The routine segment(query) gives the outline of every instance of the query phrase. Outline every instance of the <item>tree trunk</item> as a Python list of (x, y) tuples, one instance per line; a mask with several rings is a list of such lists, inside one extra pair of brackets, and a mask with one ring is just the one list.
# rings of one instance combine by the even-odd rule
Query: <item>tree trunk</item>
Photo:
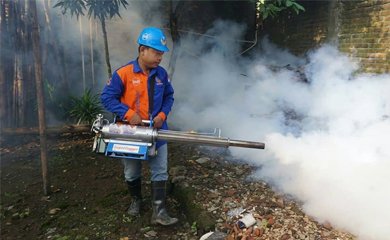
[(48, 158), (47, 149), (47, 141), (46, 126), (44, 97), (43, 86), (43, 82), (42, 65), (40, 47), (38, 24), (38, 19), (36, 5), (36, 0), (31, 0), (31, 6), (32, 32), (31, 30), (33, 47), (34, 58), (35, 76), (37, 92), (39, 123), (40, 140), (41, 156), (42, 171), (43, 179), (43, 186), (44, 194), (47, 195), (51, 194), (50, 187), (50, 181), (47, 164), (47, 156)]
[(90, 17), (89, 21), (90, 19), (90, 42), (91, 58), (91, 66), (92, 78), (92, 82), (93, 86), (95, 85), (94, 70), (94, 64), (93, 47), (93, 27), (92, 20)]
[(101, 15), (100, 21), (101, 21), (102, 28), (104, 41), (105, 55), (107, 67), (109, 77), (107, 78), (111, 78), (112, 72), (111, 73), (111, 68), (109, 56), (108, 44), (106, 28), (105, 24), (105, 20), (104, 15)]
[(6, 99), (7, 93), (6, 75), (5, 73), (6, 69), (5, 64), (6, 62), (4, 56), (5, 56), (4, 51), (6, 48), (6, 39), (8, 39), (8, 34), (6, 21), (5, 6), (5, 1), (1, 0), (0, 7), (0, 14), (1, 20), (0, 18), (1, 23), (0, 24), (0, 57), (0, 92), (1, 90), (0, 97), (0, 125), (2, 129), (3, 127), (8, 126), (7, 117), (7, 97)]
[(15, 126), (24, 126), (25, 122), (25, 105), (24, 90), (23, 69), (23, 58), (22, 53), (18, 51), (18, 52), (15, 53), (16, 57), (15, 56), (14, 70), (14, 74), (13, 95), (14, 99), (13, 116)]
[[(57, 41), (55, 33), (53, 32), (56, 30), (51, 28), (51, 24), (50, 15), (47, 9), (50, 9), (50, 1), (51, 0), (47, 1), (46, 0), (42, 2), (45, 14), (47, 28), (48, 30), (48, 35), (50, 44), (53, 46), (54, 50), (55, 58), (57, 62), (57, 71), (56, 71), (59, 75), (59, 77), (61, 85), (61, 89), (63, 89), (63, 94), (68, 92), (69, 90), (69, 84), (65, 77), (65, 70), (61, 55), (60, 49), (57, 43)], [(47, 4), (48, 6), (45, 5)]]
[(168, 73), (171, 82), (173, 81), (173, 77), (175, 70), (176, 63), (179, 55), (180, 49), (180, 36), (178, 32), (177, 23), (177, 18), (173, 17), (170, 17), (170, 26), (172, 42), (173, 42), (172, 47), (172, 52), (170, 58), (168, 69)]
[(185, 1), (181, 1), (177, 2), (176, 6), (173, 6), (175, 1), (171, 0), (169, 1), (168, 2), (168, 6), (169, 20), (172, 42), (173, 42), (172, 47), (172, 51), (169, 63), (168, 69), (168, 73), (171, 81), (173, 80), (173, 77), (175, 70), (176, 63), (179, 55), (181, 42), (180, 40), (180, 36), (178, 30), (178, 20), (180, 16), (185, 10), (189, 3)]
[(15, 2), (14, 9), (14, 20), (16, 25), (14, 30), (15, 42), (15, 56), (14, 63), (13, 98), (13, 109), (12, 113), (13, 117), (13, 122), (14, 126), (25, 126), (25, 100), (23, 72), (24, 62), (24, 27), (22, 19), (22, 2)]
[(83, 88), (84, 92), (86, 88), (86, 83), (85, 70), (85, 66), (84, 53), (83, 40), (83, 36), (82, 23), (81, 18), (78, 19), (79, 21), (80, 36), (81, 46), (82, 64), (83, 78)]

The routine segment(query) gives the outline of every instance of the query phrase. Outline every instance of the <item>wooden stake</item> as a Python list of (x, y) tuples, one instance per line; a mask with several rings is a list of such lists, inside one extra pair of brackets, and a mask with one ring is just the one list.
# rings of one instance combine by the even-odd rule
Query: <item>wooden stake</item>
[(42, 169), (44, 194), (47, 195), (51, 194), (50, 187), (50, 181), (47, 164), (47, 147), (46, 124), (45, 119), (44, 96), (43, 83), (42, 64), (40, 46), (38, 26), (38, 19), (36, 5), (36, 0), (31, 0), (31, 4), (30, 8), (31, 12), (32, 30), (32, 39), (34, 58), (35, 76), (37, 92), (38, 111), (39, 121), (40, 138), (41, 158)]

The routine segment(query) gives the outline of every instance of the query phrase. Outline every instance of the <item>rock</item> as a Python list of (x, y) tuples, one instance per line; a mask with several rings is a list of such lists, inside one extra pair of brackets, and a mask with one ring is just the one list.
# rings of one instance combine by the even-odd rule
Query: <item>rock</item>
[(283, 198), (281, 198), (276, 201), (276, 205), (281, 208), (284, 208), (284, 203)]
[(196, 160), (196, 162), (202, 165), (210, 161), (210, 158), (204, 157), (206, 158), (200, 158)]
[(184, 166), (174, 166), (176, 167), (172, 167), (169, 171), (169, 174), (175, 176), (184, 175), (184, 174), (186, 171), (186, 167)]
[(237, 169), (235, 173), (236, 175), (240, 176), (244, 174), (244, 170), (240, 169)]
[(214, 206), (209, 208), (208, 207), (207, 211), (212, 212), (218, 209), (218, 207)]
[(190, 185), (185, 181), (183, 181), (179, 183), (179, 186), (182, 188), (188, 188)]
[(47, 235), (55, 233), (57, 229), (55, 228), (50, 228), (48, 229), (47, 230), (47, 234), (46, 232)]
[(175, 184), (185, 180), (185, 176), (177, 176), (172, 178), (172, 183)]
[(224, 184), (226, 180), (223, 176), (222, 178), (218, 178), (217, 181), (219, 184)]
[(201, 240), (224, 240), (225, 238), (230, 239), (228, 238), (227, 238), (227, 234), (222, 232), (209, 232), (211, 233), (207, 233), (203, 235), (200, 239)]
[(155, 237), (157, 236), (157, 232), (156, 232), (152, 230), (145, 233), (150, 236)]
[(325, 231), (321, 231), (321, 236), (323, 237), (327, 237), (331, 234), (329, 232)]
[(5, 224), (8, 226), (12, 225), (12, 223), (8, 222)]

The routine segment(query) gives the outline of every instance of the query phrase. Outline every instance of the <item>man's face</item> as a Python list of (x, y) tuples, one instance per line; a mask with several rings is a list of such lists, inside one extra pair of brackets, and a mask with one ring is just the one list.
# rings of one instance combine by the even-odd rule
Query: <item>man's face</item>
[(148, 68), (155, 68), (161, 63), (164, 52), (163, 51), (159, 51), (153, 48), (149, 47), (141, 46), (140, 52), (140, 56), (139, 56), (144, 63), (145, 63)]

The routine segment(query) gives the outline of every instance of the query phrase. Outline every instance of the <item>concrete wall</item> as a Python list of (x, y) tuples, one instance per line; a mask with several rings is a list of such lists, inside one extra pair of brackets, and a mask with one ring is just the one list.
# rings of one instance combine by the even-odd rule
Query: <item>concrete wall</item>
[(390, 73), (390, 0), (361, 0), (349, 1), (331, 0), (329, 1), (300, 1), (299, 3), (305, 7), (307, 11), (297, 15), (291, 12), (283, 14), (277, 19), (265, 21), (260, 36), (268, 35), (271, 41), (281, 46), (288, 48), (297, 55), (302, 55), (306, 54), (308, 50), (318, 47), (325, 43), (329, 43), (338, 47), (340, 51), (348, 53), (352, 59), (361, 62), (361, 72), (378, 73)]

